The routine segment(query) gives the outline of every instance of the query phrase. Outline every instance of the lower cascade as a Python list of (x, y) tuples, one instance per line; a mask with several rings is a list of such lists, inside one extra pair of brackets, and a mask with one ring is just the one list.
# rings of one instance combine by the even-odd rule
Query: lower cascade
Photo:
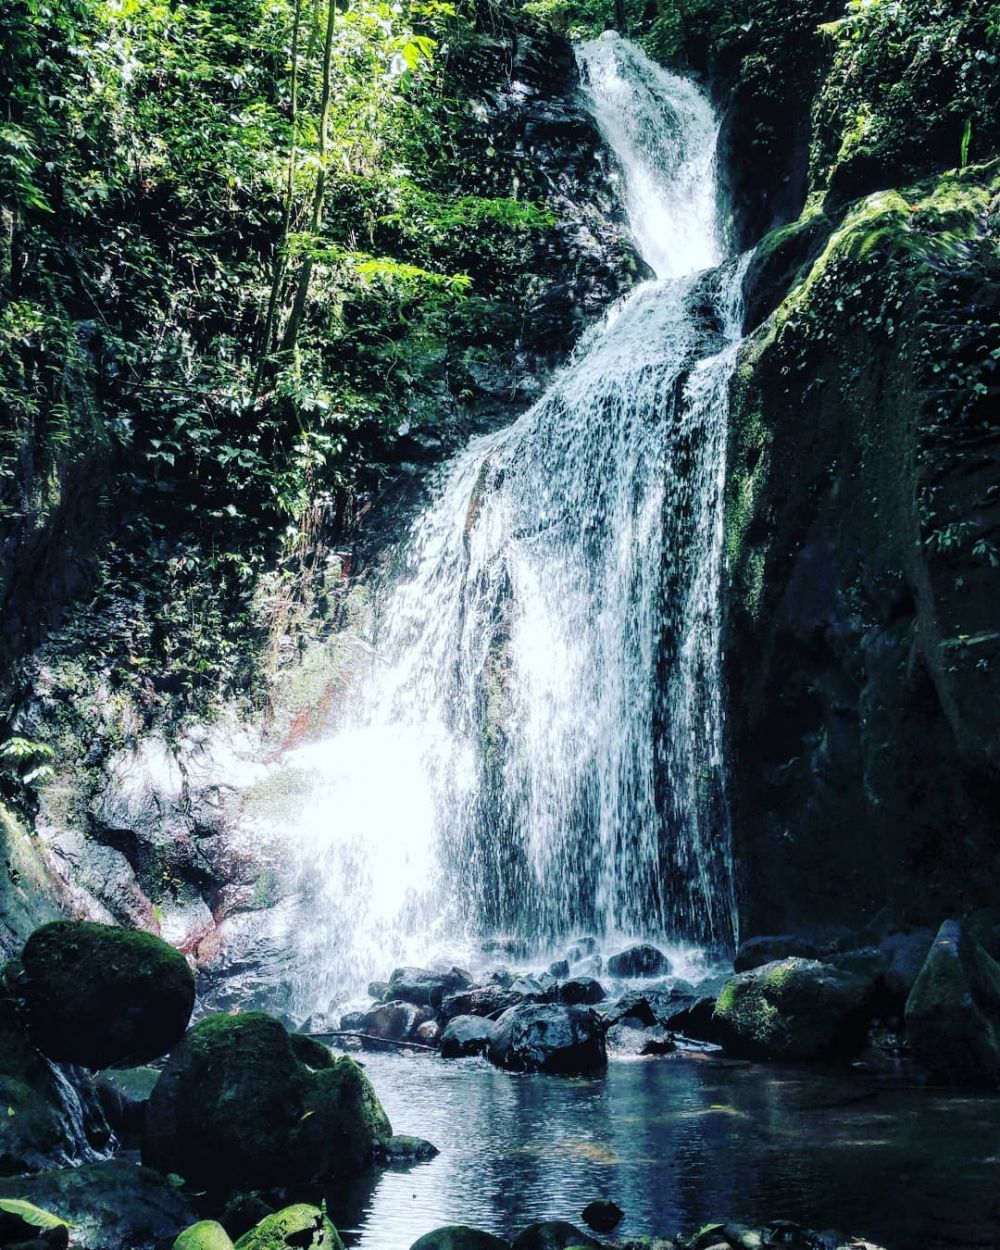
[(306, 789), (284, 833), (298, 865), (308, 922), (301, 925), (295, 962), (300, 1007), (355, 992), (398, 959), (428, 957), (438, 948), (465, 955), (462, 943), (504, 933), (537, 950), (573, 933), (649, 937), (677, 945), (730, 945), (735, 938), (730, 833), (725, 793), (719, 634), (727, 396), (738, 345), (743, 262), (724, 258), (725, 223), (715, 178), (716, 117), (699, 87), (655, 65), (627, 40), (607, 35), (577, 48), (583, 92), (616, 161), (622, 197), (638, 250), (657, 276), (638, 287), (589, 332), (542, 399), (511, 426), (475, 440), (442, 471), (431, 502), (415, 521), (397, 573), (378, 605), (372, 661), (349, 713), (327, 739), (285, 757)]

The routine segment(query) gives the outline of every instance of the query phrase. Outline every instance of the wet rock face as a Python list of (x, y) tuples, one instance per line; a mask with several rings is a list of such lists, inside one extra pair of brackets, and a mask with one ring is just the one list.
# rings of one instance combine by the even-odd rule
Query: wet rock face
[(449, 1021), (440, 1037), (440, 1052), (443, 1058), (459, 1058), (485, 1054), (494, 1028), (493, 1022), (483, 1017), (470, 1015), (456, 1017)]
[(320, 1069), (311, 1069), (296, 1056), (290, 1037), (279, 1022), (258, 1012), (234, 1016), (208, 1017), (193, 1029), (170, 1058), (149, 1099), (142, 1153), (144, 1161), (166, 1172), (174, 1171), (216, 1192), (297, 1183), (358, 1175), (368, 1167), (391, 1137), (391, 1128), (365, 1075), (350, 1058), (341, 1058)]
[(622, 978), (649, 978), (667, 975), (673, 970), (669, 959), (657, 948), (648, 944), (637, 944), (609, 958), (607, 962), (607, 971), (610, 976)]
[(0, 990), (0, 1103), (5, 1114), (0, 1135), (0, 1176), (10, 1176), (62, 1166), (94, 1162), (109, 1146), (113, 1138), (97, 1095), (85, 1073), (50, 1063), (36, 1048), (28, 1031), (23, 1004)]
[(591, 1009), (550, 1004), (523, 1004), (509, 1009), (499, 1017), (492, 1032), (487, 1053), (490, 1061), (498, 1067), (513, 1071), (543, 1072), (555, 1075), (585, 1074), (602, 1071), (606, 1067), (607, 1057), (603, 1028), (597, 1015)]
[(993, 1087), (1000, 1083), (1000, 964), (993, 960), (960, 924), (948, 920), (942, 924), (908, 998), (905, 1010), (906, 1032), (916, 1057), (938, 1083)]
[(58, 921), (34, 931), (25, 946), (21, 960), (24, 972), (18, 986), (27, 1004), (32, 1035), (39, 1048), (52, 1059), (96, 1069), (126, 1063), (132, 1067), (162, 1056), (184, 1035), (194, 1005), (195, 979), (184, 957), (154, 935), (83, 922)]
[(411, 1250), (511, 1250), (508, 1242), (489, 1233), (466, 1226), (459, 1225), (440, 1228), (422, 1236), (412, 1245)]
[(734, 382), (728, 455), (726, 542), (730, 588), (725, 643), (734, 833), (742, 883), (744, 933), (811, 932), (831, 920), (858, 926), (887, 903), (902, 923), (925, 926), (991, 903), (1000, 889), (994, 813), (1000, 800), (999, 705), (991, 693), (1000, 642), (995, 626), (996, 575), (989, 550), (1000, 510), (995, 427), (987, 368), (1000, 276), (995, 243), (996, 171), (987, 166), (864, 199), (825, 228), (803, 220), (797, 240), (789, 235), (785, 275), (794, 288), (746, 342)]

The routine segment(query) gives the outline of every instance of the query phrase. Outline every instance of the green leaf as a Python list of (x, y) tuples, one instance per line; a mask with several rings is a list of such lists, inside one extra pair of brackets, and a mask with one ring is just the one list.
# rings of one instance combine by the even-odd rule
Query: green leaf
[(59, 1227), (71, 1227), (69, 1222), (22, 1199), (6, 1199), (0, 1198), (0, 1210), (18, 1217), (31, 1227), (42, 1229), (51, 1229)]

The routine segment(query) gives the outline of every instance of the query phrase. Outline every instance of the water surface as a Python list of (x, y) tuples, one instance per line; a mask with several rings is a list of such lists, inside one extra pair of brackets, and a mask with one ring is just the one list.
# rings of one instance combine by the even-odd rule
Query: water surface
[(332, 1196), (331, 1213), (349, 1245), (367, 1250), (406, 1250), (421, 1234), (446, 1223), (467, 1223), (508, 1237), (538, 1219), (564, 1218), (578, 1223), (582, 1208), (597, 1196), (613, 1199), (627, 1213), (615, 1235), (690, 1232), (709, 1220), (734, 1219), (749, 1223), (778, 1217), (864, 1235), (891, 1250), (994, 1250), (1000, 1242), (1000, 1096), (911, 1088), (853, 1071), (775, 1067), (683, 1058), (612, 1062), (604, 1078), (570, 1080), (502, 1073), (477, 1060), (445, 1062), (436, 1058), (376, 1055), (364, 1061), (396, 1131), (426, 1136), (442, 1150), (438, 1159), (405, 1171), (383, 1173), (362, 1193)]

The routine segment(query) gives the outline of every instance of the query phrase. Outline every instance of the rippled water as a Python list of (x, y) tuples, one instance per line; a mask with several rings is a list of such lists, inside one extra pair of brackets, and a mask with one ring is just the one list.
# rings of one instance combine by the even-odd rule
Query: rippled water
[(536, 1219), (562, 1218), (578, 1223), (581, 1209), (597, 1196), (613, 1199), (627, 1213), (615, 1235), (690, 1232), (711, 1219), (760, 1220), (778, 1218), (865, 1235), (891, 1250), (994, 1250), (1000, 1242), (1000, 1097), (909, 1088), (853, 1071), (785, 1068), (681, 1058), (613, 1062), (602, 1078), (569, 1080), (504, 1074), (480, 1062), (375, 1055), (364, 1060), (396, 1131), (428, 1137), (442, 1150), (439, 1158), (409, 1170), (385, 1173), (360, 1193), (331, 1195), (331, 1213), (350, 1245), (368, 1250), (406, 1250), (418, 1236), (445, 1223), (467, 1223), (508, 1237)]

